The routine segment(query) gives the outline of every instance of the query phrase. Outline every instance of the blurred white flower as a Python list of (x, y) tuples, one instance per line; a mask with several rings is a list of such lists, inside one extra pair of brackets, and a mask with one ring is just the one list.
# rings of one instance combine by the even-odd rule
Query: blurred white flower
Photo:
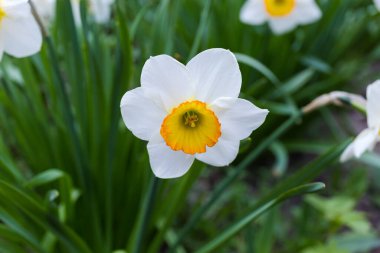
[(40, 50), (42, 43), (42, 35), (39, 27), (31, 11), (31, 7), (28, 3), (28, 0), (1, 0), (0, 3), (0, 60), (4, 52), (15, 57), (24, 57), (32, 55), (36, 53)]
[(55, 12), (55, 8), (56, 0), (32, 0), (33, 3), (39, 16), (42, 20), (44, 23), (44, 25), (49, 25), (50, 21), (53, 19)]
[(188, 64), (184, 65), (167, 55), (161, 55), (150, 58), (143, 67), (141, 78), (141, 86), (125, 93), (121, 101), (121, 110), (124, 121), (127, 127), (136, 137), (149, 141), (147, 146), (150, 160), (150, 164), (155, 175), (161, 178), (175, 178), (187, 173), (195, 158), (213, 166), (225, 166), (229, 164), (236, 158), (241, 140), (246, 138), (264, 122), (268, 111), (257, 107), (247, 100), (238, 98), (241, 86), (241, 74), (236, 58), (230, 51), (223, 49), (211, 49), (203, 52), (194, 57)]
[(91, 9), (96, 21), (99, 23), (103, 23), (107, 22), (110, 18), (111, 14), (111, 5), (113, 4), (114, 0), (91, 0), (91, 6), (90, 4)]
[(375, 5), (380, 12), (380, 0), (374, 0)]
[[(111, 14), (111, 5), (113, 4), (114, 0), (89, 0), (88, 3), (88, 10), (90, 15), (92, 15), (97, 23), (105, 23), (109, 21)], [(79, 24), (81, 23), (80, 12), (80, 0), (71, 0), (74, 18), (76, 23)]]
[(322, 13), (314, 0), (248, 0), (241, 9), (240, 18), (242, 22), (253, 25), (259, 25), (268, 22), (270, 27), (274, 33), (279, 34), (285, 33), (296, 28), (297, 25), (303, 25), (315, 22), (316, 21), (321, 18)]
[(379, 80), (368, 86), (367, 91), (367, 103), (366, 107), (367, 115), (367, 121), (368, 127), (359, 134), (353, 142), (346, 149), (341, 156), (340, 161), (344, 162), (354, 157), (359, 158), (365, 151), (374, 149), (376, 143), (380, 141), (380, 80)]

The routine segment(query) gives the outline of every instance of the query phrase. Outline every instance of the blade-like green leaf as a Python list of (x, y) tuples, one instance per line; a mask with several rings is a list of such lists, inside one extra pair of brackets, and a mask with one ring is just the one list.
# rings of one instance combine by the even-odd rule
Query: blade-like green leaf
[(232, 237), (243, 229), (254, 220), (274, 206), (283, 201), (289, 198), (296, 196), (315, 192), (324, 189), (325, 185), (322, 183), (310, 183), (312, 184), (307, 184), (296, 187), (264, 203), (260, 207), (253, 210), (247, 215), (243, 217), (236, 222), (219, 235), (214, 239), (195, 252), (198, 253), (205, 253), (212, 252), (225, 243)]

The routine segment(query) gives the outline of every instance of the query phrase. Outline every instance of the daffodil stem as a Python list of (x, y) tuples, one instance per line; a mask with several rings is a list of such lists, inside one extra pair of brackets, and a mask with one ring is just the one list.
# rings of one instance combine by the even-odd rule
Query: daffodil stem
[(164, 215), (162, 224), (159, 227), (159, 231), (152, 242), (151, 242), (147, 251), (149, 253), (154, 253), (158, 252), (165, 235), (170, 227), (178, 212), (178, 210), (184, 206), (184, 201), (186, 201), (186, 196), (189, 190), (202, 172), (204, 167), (206, 167), (205, 164), (196, 160), (189, 171), (184, 177), (180, 179), (179, 183), (176, 185), (171, 185), (171, 194), (166, 198), (171, 200), (167, 207), (167, 210)]
[(138, 218), (137, 225), (136, 235), (134, 239), (135, 239), (132, 245), (132, 249), (127, 252), (136, 253), (140, 253), (142, 249), (142, 243), (146, 233), (147, 225), (149, 224), (150, 216), (154, 204), (155, 196), (157, 191), (159, 180), (157, 177), (153, 176), (150, 182), (148, 191), (144, 199), (142, 206), (142, 210)]
[(36, 20), (40, 28), (46, 42), (49, 55), (53, 63), (53, 68), (57, 79), (55, 83), (57, 83), (61, 92), (63, 100), (63, 109), (64, 113), (69, 129), (71, 135), (73, 139), (76, 150), (75, 155), (77, 165), (81, 168), (80, 179), (83, 186), (86, 190), (87, 187), (85, 171), (84, 171), (87, 167), (87, 166), (83, 159), (84, 155), (80, 144), (80, 140), (79, 135), (74, 125), (74, 118), (73, 114), (71, 110), (71, 106), (67, 90), (65, 86), (64, 80), (61, 74), (59, 69), (57, 55), (50, 37), (49, 37), (39, 16), (32, 1), (28, 1), (31, 8), (32, 13)]
[(255, 149), (235, 168), (231, 170), (231, 173), (220, 183), (218, 185), (210, 197), (205, 204), (195, 211), (196, 212), (192, 215), (187, 223), (179, 233), (177, 239), (174, 244), (170, 247), (169, 253), (174, 253), (176, 249), (185, 237), (199, 220), (208, 209), (217, 201), (224, 191), (244, 170), (250, 164), (264, 151), (277, 139), (283, 134), (301, 118), (301, 113), (297, 113), (285, 122), (278, 128)]
[(207, 2), (206, 0), (201, 14), (201, 18), (199, 23), (194, 41), (190, 52), (188, 56), (188, 60), (189, 62), (191, 58), (193, 58), (197, 51), (201, 42), (203, 36), (204, 36), (206, 29), (207, 26), (206, 25), (208, 18), (211, 5), (211, 0), (208, 0)]
[(37, 12), (33, 2), (32, 0), (29, 0), (29, 4), (31, 8), (32, 14), (36, 20), (40, 28), (41, 32), (43, 36), (43, 37), (47, 37), (48, 35), (47, 31), (46, 30), (40, 17)]
[(95, 197), (93, 193), (93, 188), (91, 179), (91, 175), (85, 154), (82, 147), (80, 138), (78, 130), (75, 126), (74, 122), (74, 118), (68, 93), (65, 83), (59, 68), (58, 62), (57, 55), (50, 37), (45, 35), (45, 41), (47, 45), (48, 54), (52, 62), (53, 69), (55, 73), (56, 80), (54, 82), (59, 90), (62, 96), (63, 106), (63, 114), (69, 130), (69, 133), (72, 139), (74, 148), (75, 150), (74, 155), (76, 165), (79, 171), (79, 177), (80, 183), (83, 188), (84, 195), (86, 196), (85, 200), (89, 203), (90, 215), (92, 216), (93, 224), (92, 223), (95, 238), (94, 239), (95, 241), (100, 243), (102, 237), (100, 233), (98, 216), (98, 210), (96, 204)]

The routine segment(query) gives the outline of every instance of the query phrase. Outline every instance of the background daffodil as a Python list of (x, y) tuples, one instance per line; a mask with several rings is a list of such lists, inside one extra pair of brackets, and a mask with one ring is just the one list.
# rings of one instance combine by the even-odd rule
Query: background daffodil
[(127, 127), (139, 138), (148, 141), (148, 151), (153, 172), (159, 178), (172, 178), (179, 177), (186, 173), (195, 159), (199, 160), (214, 166), (224, 166), (229, 164), (237, 157), (240, 141), (246, 138), (264, 122), (268, 111), (257, 107), (247, 100), (238, 98), (241, 86), (241, 74), (236, 58), (230, 51), (223, 49), (211, 49), (203, 52), (194, 57), (186, 66), (167, 55), (152, 57), (146, 62), (143, 68), (141, 78), (141, 86), (126, 93), (122, 99), (121, 104), (122, 116)]
[(314, 0), (248, 0), (241, 9), (240, 18), (242, 22), (253, 25), (261, 25), (267, 21), (270, 27), (274, 33), (279, 34), (285, 33), (296, 28), (297, 25), (303, 25), (312, 23), (320, 19), (322, 13)]
[(40, 16), (44, 24), (45, 25), (49, 26), (50, 25), (50, 21), (53, 19), (55, 12), (55, 7), (56, 1), (54, 0), (32, 0), (33, 3), (39, 16)]
[(15, 57), (24, 57), (32, 55), (36, 53), (40, 50), (42, 43), (42, 35), (39, 27), (35, 19), (32, 14), (30, 5), (29, 5), (27, 0), (2, 0), (0, 3), (0, 60), (4, 52)]
[(380, 0), (374, 0), (374, 3), (377, 9), (380, 10)]
[[(100, 24), (108, 22), (110, 18), (111, 14), (111, 6), (114, 2), (114, 0), (88, 0), (87, 3), (88, 10), (90, 15), (92, 15), (96, 23), (100, 23)], [(42, 18), (47, 25), (55, 16), (56, 0), (33, 0), (38, 13)], [(80, 0), (71, 0), (72, 11), (73, 13), (74, 19), (77, 25), (81, 25), (80, 6)]]
[[(100, 24), (108, 22), (110, 18), (111, 14), (111, 5), (113, 4), (114, 0), (89, 0), (88, 3), (88, 8), (91, 15), (93, 15), (95, 22), (100, 23)], [(74, 18), (77, 24), (80, 24), (81, 20), (80, 15), (80, 1), (78, 0), (71, 0), (73, 11)]]
[(367, 115), (367, 121), (368, 127), (359, 134), (353, 142), (353, 143), (349, 145), (343, 153), (341, 157), (341, 161), (344, 162), (354, 157), (359, 158), (365, 151), (373, 149), (378, 141), (380, 141), (380, 82), (379, 80), (374, 83), (368, 86), (367, 91), (367, 103), (366, 107)]

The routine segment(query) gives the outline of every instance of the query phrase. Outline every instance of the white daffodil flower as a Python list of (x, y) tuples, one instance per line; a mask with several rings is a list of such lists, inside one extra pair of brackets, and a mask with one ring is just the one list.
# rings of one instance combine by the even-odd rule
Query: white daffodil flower
[[(88, 9), (91, 16), (92, 14), (96, 22), (101, 24), (109, 21), (111, 14), (111, 5), (113, 4), (114, 0), (89, 0), (88, 3)], [(71, 0), (74, 18), (76, 23), (79, 24), (81, 23), (80, 12), (80, 0)]]
[(0, 61), (4, 52), (15, 57), (24, 57), (32, 55), (36, 53), (40, 50), (42, 43), (42, 35), (39, 27), (35, 19), (32, 14), (30, 5), (28, 4), (28, 0), (0, 0)]
[(380, 11), (380, 0), (374, 0), (374, 3), (378, 10)]
[(250, 136), (251, 132), (259, 127), (265, 120), (268, 110), (258, 108), (249, 101), (238, 98), (241, 87), (241, 74), (236, 58), (230, 51), (223, 49), (209, 49), (197, 55), (186, 66), (167, 55), (161, 55), (149, 58), (143, 68), (141, 78), (141, 86), (125, 93), (121, 101), (121, 110), (124, 121), (127, 127), (136, 137), (148, 141), (147, 147), (150, 160), (150, 164), (155, 175), (161, 178), (175, 178), (183, 175), (189, 170), (195, 158), (212, 166), (227, 166), (237, 157), (240, 141)]
[(379, 80), (368, 86), (367, 91), (367, 103), (366, 107), (367, 115), (367, 120), (368, 128), (362, 131), (350, 145), (346, 149), (341, 156), (340, 161), (344, 162), (354, 157), (359, 158), (365, 151), (374, 149), (376, 143), (380, 141), (380, 80)]
[(242, 22), (253, 25), (260, 25), (268, 21), (270, 27), (275, 34), (282, 34), (295, 29), (298, 24), (303, 25), (312, 23), (320, 19), (322, 15), (321, 11), (314, 0), (248, 0), (241, 9), (240, 18)]

